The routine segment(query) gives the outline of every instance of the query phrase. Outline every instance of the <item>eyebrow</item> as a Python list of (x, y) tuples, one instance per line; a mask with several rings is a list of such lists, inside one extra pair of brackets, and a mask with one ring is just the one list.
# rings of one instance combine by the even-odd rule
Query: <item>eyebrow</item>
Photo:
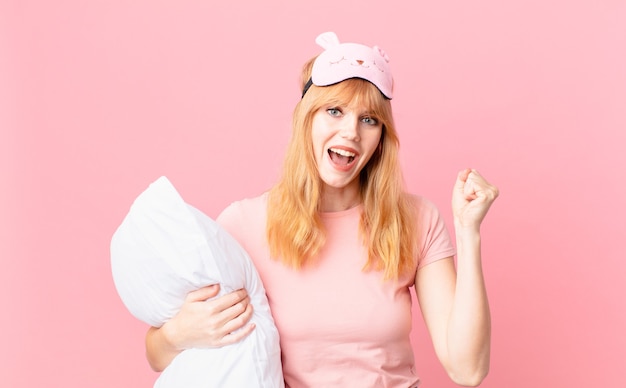
[(330, 104), (330, 107), (335, 107), (344, 109), (348, 109), (353, 111), (358, 112), (359, 115), (365, 115), (376, 116), (375, 111), (369, 107), (355, 106), (352, 104), (336, 103), (338, 104)]

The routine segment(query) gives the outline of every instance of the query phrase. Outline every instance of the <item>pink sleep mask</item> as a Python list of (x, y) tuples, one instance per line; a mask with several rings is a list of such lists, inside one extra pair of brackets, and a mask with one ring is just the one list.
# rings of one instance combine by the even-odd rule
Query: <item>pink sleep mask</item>
[(383, 50), (376, 46), (372, 47), (354, 43), (340, 43), (334, 32), (327, 32), (319, 35), (316, 39), (316, 43), (325, 49), (316, 59), (313, 65), (311, 78), (305, 87), (302, 95), (303, 97), (311, 84), (318, 86), (328, 86), (352, 78), (360, 78), (368, 81), (375, 85), (386, 98), (391, 99), (393, 82), (389, 64), (389, 59)]

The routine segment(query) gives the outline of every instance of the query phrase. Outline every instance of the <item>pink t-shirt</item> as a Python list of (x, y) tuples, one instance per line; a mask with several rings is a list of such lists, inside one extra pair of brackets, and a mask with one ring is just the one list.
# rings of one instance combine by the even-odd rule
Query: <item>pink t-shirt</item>
[[(217, 221), (238, 240), (250, 255), (264, 284), (272, 313), (279, 332), (285, 381), (287, 387), (417, 387), (419, 383), (409, 336), (412, 324), (410, 286), (414, 285), (415, 271), (396, 281), (383, 281), (381, 272), (362, 270), (367, 258), (367, 253), (358, 234), (361, 206), (344, 211), (321, 214), (327, 232), (326, 243), (313, 265), (308, 265), (300, 270), (295, 270), (270, 257), (265, 233), (267, 194), (233, 203), (222, 212)], [(456, 254), (439, 211), (429, 201), (416, 197), (420, 248), (419, 267)]]

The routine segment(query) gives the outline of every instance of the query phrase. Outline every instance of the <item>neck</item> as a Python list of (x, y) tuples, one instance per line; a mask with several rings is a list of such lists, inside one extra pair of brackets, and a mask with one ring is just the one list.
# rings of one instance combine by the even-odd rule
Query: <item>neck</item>
[(325, 185), (322, 191), (321, 206), (321, 212), (335, 212), (347, 210), (361, 204), (361, 197), (358, 185), (358, 182), (357, 185), (352, 185), (341, 188), (337, 188), (326, 186)]

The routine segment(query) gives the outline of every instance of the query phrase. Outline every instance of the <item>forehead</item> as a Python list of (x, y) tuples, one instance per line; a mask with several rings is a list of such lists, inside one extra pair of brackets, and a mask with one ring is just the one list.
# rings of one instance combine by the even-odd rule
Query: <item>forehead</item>
[(350, 79), (328, 87), (327, 86), (326, 105), (335, 105), (345, 107), (355, 111), (376, 112), (381, 111), (384, 103), (384, 98), (378, 89), (372, 84), (367, 81), (358, 79)]

